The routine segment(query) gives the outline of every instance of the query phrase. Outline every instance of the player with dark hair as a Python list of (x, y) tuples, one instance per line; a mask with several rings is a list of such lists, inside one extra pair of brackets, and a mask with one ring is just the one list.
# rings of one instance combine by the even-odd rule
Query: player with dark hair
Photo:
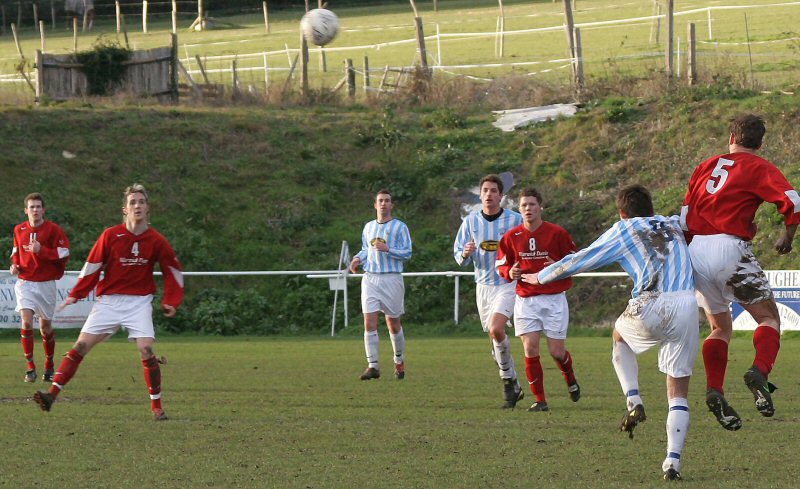
[(113, 335), (121, 326), (128, 330), (128, 338), (135, 342), (139, 351), (151, 402), (151, 410), (156, 422), (167, 419), (161, 404), (161, 375), (159, 363), (153, 349), (155, 335), (152, 317), (152, 302), (156, 287), (153, 277), (154, 266), (158, 262), (164, 278), (164, 291), (161, 308), (166, 317), (173, 317), (182, 301), (184, 292), (182, 270), (174, 251), (166, 239), (149, 225), (149, 199), (144, 186), (134, 184), (125, 189), (123, 200), (123, 223), (106, 229), (94, 245), (81, 271), (78, 282), (64, 302), (59, 306), (59, 310), (84, 298), (96, 287), (97, 299), (72, 349), (66, 354), (53, 378), (53, 383), (48, 392), (36, 391), (34, 399), (44, 411), (49, 411), (59, 394), (74, 375), (83, 359), (95, 346)]
[(18, 276), (15, 286), (16, 310), (21, 314), (21, 342), (27, 365), (24, 382), (35, 382), (37, 375), (34, 359), (34, 335), (33, 331), (34, 317), (38, 317), (41, 336), (45, 358), (42, 380), (50, 383), (53, 379), (54, 368), (55, 334), (52, 324), (56, 306), (57, 296), (56, 281), (63, 276), (70, 253), (70, 243), (62, 228), (53, 222), (44, 219), (46, 210), (44, 197), (39, 193), (31, 193), (24, 198), (24, 211), (28, 218), (25, 222), (18, 224), (13, 231), (14, 241), (9, 272), (13, 276)]
[(582, 392), (574, 374), (572, 357), (565, 345), (569, 319), (569, 310), (565, 292), (573, 285), (571, 279), (560, 280), (548, 285), (534, 285), (518, 281), (522, 274), (536, 273), (550, 263), (576, 251), (576, 245), (567, 231), (559, 226), (542, 219), (543, 200), (541, 195), (536, 189), (528, 188), (519, 193), (519, 209), (524, 223), (510, 230), (501, 239), (497, 259), (497, 272), (508, 281), (517, 281), (514, 314), (515, 334), (521, 338), (525, 355), (526, 373), (535, 401), (528, 410), (534, 412), (549, 411), (544, 388), (544, 377), (539, 352), (540, 337), (542, 332), (547, 339), (548, 351), (561, 371), (566, 382), (571, 400), (576, 403), (580, 398)]
[(364, 274), (361, 284), (361, 302), (365, 328), (364, 343), (368, 365), (360, 377), (361, 381), (380, 378), (380, 371), (378, 359), (379, 346), (378, 325), (378, 314), (383, 311), (394, 353), (394, 374), (396, 379), (401, 380), (405, 378), (405, 339), (400, 318), (404, 312), (404, 283), (402, 275), (404, 263), (410, 259), (412, 254), (412, 244), (409, 231), (405, 223), (391, 216), (394, 204), (391, 194), (388, 190), (379, 190), (374, 201), (377, 217), (365, 225), (362, 234), (362, 249), (353, 259), (350, 264), (350, 271), (355, 273), (359, 265), (363, 266)]
[(517, 374), (508, 338), (505, 330), (514, 310), (516, 281), (508, 282), (497, 274), (495, 265), (499, 241), (508, 230), (521, 224), (522, 219), (518, 212), (501, 208), (504, 188), (502, 179), (497, 175), (490, 174), (483, 177), (479, 184), (481, 210), (470, 213), (461, 224), (453, 248), (454, 259), (460, 266), (474, 265), (476, 288), (476, 300), (480, 319), (483, 330), (488, 333), (492, 344), (492, 355), (499, 369), (499, 373), (504, 389), (504, 401), (503, 408), (514, 408), (516, 403), (525, 396), (517, 379)]
[(737, 301), (758, 324), (753, 336), (755, 355), (752, 365), (744, 374), (744, 382), (753, 395), (757, 410), (766, 418), (774, 415), (774, 406), (771, 395), (774, 388), (767, 380), (776, 360), (780, 345), (780, 317), (770, 285), (752, 250), (751, 241), (756, 232), (755, 213), (763, 202), (773, 203), (784, 217), (785, 228), (774, 249), (780, 254), (789, 254), (800, 217), (800, 196), (776, 166), (758, 155), (766, 129), (762, 118), (752, 114), (742, 114), (730, 120), (729, 153), (708, 158), (695, 169), (690, 179), (681, 215), (685, 229), (692, 238), (690, 249), (698, 292), (698, 302), (703, 307), (711, 327), (711, 332), (704, 342), (702, 350), (707, 379), (707, 406), (726, 430), (738, 430), (743, 422), (724, 397), (724, 383), (728, 360), (728, 349), (733, 327), (730, 304)]
[(669, 408), (666, 424), (667, 438), (667, 455), (662, 465), (664, 480), (681, 480), (681, 455), (690, 421), (688, 399), (689, 383), (698, 350), (698, 312), (689, 252), (677, 215), (669, 218), (654, 214), (650, 193), (643, 186), (635, 185), (621, 189), (617, 198), (620, 220), (588, 247), (551, 264), (536, 274), (522, 274), (521, 282), (534, 285), (555, 283), (573, 275), (618, 262), (634, 281), (632, 296), (625, 311), (616, 321), (613, 332), (613, 364), (627, 401), (627, 411), (619, 428), (632, 438), (635, 427), (647, 418), (639, 390), (637, 355), (659, 344), (658, 368), (667, 375), (667, 393)]

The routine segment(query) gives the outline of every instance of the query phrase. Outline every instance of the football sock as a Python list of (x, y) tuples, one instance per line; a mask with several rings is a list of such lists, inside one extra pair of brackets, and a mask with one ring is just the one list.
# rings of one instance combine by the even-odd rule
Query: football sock
[(627, 343), (623, 342), (614, 341), (612, 351), (612, 362), (623, 392), (626, 396), (627, 400), (627, 407), (629, 410), (639, 404), (643, 404), (642, 400), (639, 394), (638, 373), (638, 362), (636, 356)]
[(71, 348), (65, 356), (54, 375), (53, 383), (49, 390), (49, 391), (53, 396), (57, 396), (64, 387), (74, 375), (84, 357), (77, 353), (78, 352)]
[(142, 360), (145, 381), (148, 388), (151, 401), (151, 410), (161, 409), (161, 375), (159, 363), (155, 356), (152, 356), (147, 359)]
[(516, 373), (513, 358), (511, 354), (508, 336), (507, 335), (501, 343), (493, 340), (494, 355), (499, 367), (499, 374), (502, 379), (512, 379), (516, 378)]
[(667, 456), (662, 467), (664, 471), (671, 467), (680, 472), (680, 459), (682, 450), (684, 445), (690, 422), (690, 417), (687, 399), (683, 398), (673, 398), (669, 400), (669, 410), (666, 423), (667, 443)]
[(404, 333), (401, 327), (399, 332), (395, 334), (390, 333), (390, 338), (391, 342), (394, 352), (394, 363), (397, 364), (404, 363), (404, 356), (405, 342)]
[(554, 358), (555, 363), (558, 365), (567, 384), (568, 385), (572, 385), (575, 381), (575, 377), (573, 369), (573, 364), (571, 354), (565, 350), (565, 354), (563, 359), (561, 360)]
[(768, 376), (774, 365), (780, 346), (780, 333), (776, 330), (768, 326), (761, 325), (754, 331), (753, 342), (756, 352), (755, 358), (753, 364), (763, 375)]
[(525, 368), (531, 391), (534, 395), (537, 402), (546, 402), (543, 378), (543, 371), (539, 356), (531, 357), (525, 356)]
[(728, 343), (723, 340), (714, 338), (710, 338), (703, 342), (702, 350), (703, 358), (707, 379), (707, 389), (714, 389), (724, 395), (724, 383), (728, 359)]
[(29, 329), (21, 329), (21, 342), (23, 350), (24, 355), (27, 362), (27, 369), (30, 370), (35, 369), (35, 363), (33, 359), (33, 349), (34, 341), (33, 330)]
[(378, 361), (379, 341), (378, 330), (373, 331), (365, 331), (364, 336), (364, 341), (367, 363), (368, 361), (368, 367), (378, 369)]
[(53, 361), (55, 346), (55, 331), (51, 331), (48, 335), (42, 335), (42, 341), (45, 354), (45, 362), (44, 367), (46, 370), (50, 370), (54, 368), (54, 359)]

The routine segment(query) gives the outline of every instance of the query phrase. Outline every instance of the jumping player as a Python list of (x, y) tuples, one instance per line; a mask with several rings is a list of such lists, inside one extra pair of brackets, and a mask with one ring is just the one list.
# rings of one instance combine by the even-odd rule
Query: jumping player
[(763, 202), (773, 203), (784, 217), (785, 230), (774, 246), (778, 254), (789, 254), (800, 217), (800, 196), (776, 166), (758, 155), (766, 129), (762, 118), (752, 114), (742, 114), (730, 120), (729, 153), (712, 157), (700, 164), (691, 176), (682, 211), (683, 226), (693, 238), (689, 247), (695, 275), (699, 304), (703, 307), (711, 327), (711, 332), (704, 342), (702, 350), (707, 378), (707, 406), (726, 430), (739, 430), (742, 420), (724, 397), (724, 383), (728, 359), (728, 347), (732, 334), (731, 302), (738, 302), (758, 324), (753, 336), (755, 355), (752, 365), (744, 375), (744, 382), (753, 395), (756, 408), (763, 416), (770, 417), (775, 413), (771, 393), (775, 389), (767, 380), (776, 360), (780, 345), (780, 319), (776, 302), (767, 279), (752, 250), (751, 241), (756, 232), (754, 218), (757, 210)]

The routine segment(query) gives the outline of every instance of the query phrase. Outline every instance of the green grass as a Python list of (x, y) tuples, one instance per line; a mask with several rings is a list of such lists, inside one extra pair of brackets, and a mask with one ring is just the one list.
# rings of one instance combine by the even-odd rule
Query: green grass
[[(419, 4), (426, 35), (456, 35), (426, 42), (431, 64), (455, 65), (502, 63), (502, 67), (454, 68), (441, 78), (449, 81), (455, 73), (490, 78), (536, 73), (536, 81), (568, 83), (569, 71), (564, 60), (567, 50), (563, 28), (563, 2), (505, 2), (506, 32), (533, 29), (550, 29), (541, 31), (507, 34), (503, 58), (498, 58), (494, 33), (499, 13), (497, 1), (440, 1), (440, 11), (434, 14), (431, 1)], [(697, 25), (697, 40), (715, 43), (698, 45), (700, 77), (707, 80), (719, 72), (738, 73), (749, 69), (744, 22), (745, 11), (756, 65), (755, 84), (771, 88), (795, 83), (797, 71), (797, 42), (781, 40), (796, 37), (791, 19), (798, 13), (798, 6), (756, 8), (712, 11), (712, 39), (709, 35), (706, 11), (680, 15), (684, 12), (716, 5), (706, 1), (694, 1), (677, 5), (675, 21), (676, 49), (683, 52), (681, 61), (686, 64), (686, 32), (689, 21)], [(205, 58), (211, 81), (231, 85), (231, 62), (236, 57), (241, 83), (250, 84), (261, 94), (264, 80), (262, 53), (269, 52), (270, 77), (274, 92), (282, 86), (295, 53), (283, 53), (299, 46), (298, 26), (302, 9), (278, 10), (271, 14), (271, 33), (266, 35), (261, 12), (219, 18), (226, 25), (203, 32), (186, 31), (193, 14), (180, 15), (179, 56), (189, 70), (197, 70), (195, 55)], [(663, 70), (666, 26), (662, 20), (658, 40), (652, 19), (600, 26), (593, 23), (653, 16), (652, 2), (625, 3), (612, 0), (586, 0), (578, 3), (573, 19), (581, 27), (586, 78), (593, 81), (621, 76), (650, 76), (653, 71)], [(311, 86), (331, 88), (340, 80), (345, 59), (351, 57), (358, 68), (366, 55), (373, 69), (414, 64), (416, 48), (414, 42), (391, 44), (414, 39), (413, 13), (407, 3), (369, 7), (345, 6), (334, 8), (341, 20), (340, 34), (326, 51), (327, 72), (322, 71), (321, 53), (314, 47), (310, 53)], [(169, 45), (171, 26), (168, 16), (157, 16), (150, 19), (148, 33), (143, 33), (140, 18), (132, 17), (127, 21), (129, 46), (138, 50)], [(99, 19), (93, 31), (79, 34), (79, 50), (88, 50), (100, 35), (124, 42), (113, 19)], [(61, 25), (55, 30), (47, 30), (46, 51), (54, 53), (72, 52), (73, 34)], [(13, 42), (0, 43), (0, 73), (14, 73), (19, 59)], [(41, 40), (30, 25), (19, 30), (23, 54), (31, 61)], [(724, 5), (736, 6), (770, 3), (766, 0), (731, 0)], [(5, 90), (15, 89), (20, 96), (30, 95), (25, 84), (3, 84)], [(544, 63), (513, 67), (510, 63)], [(373, 87), (382, 73), (373, 73)], [(484, 32), (480, 37), (457, 35)], [(769, 45), (758, 41), (781, 39)]]
[[(165, 407), (172, 418), (167, 423), (152, 423), (136, 349), (120, 336), (94, 349), (50, 413), (42, 413), (29, 399), (35, 387), (21, 382), (24, 365), (17, 340), (0, 339), (2, 438), (3, 486), (110, 487), (377, 487), (451, 488), (610, 487), (661, 487), (660, 464), (664, 456), (666, 403), (662, 375), (656, 371), (655, 351), (640, 357), (641, 388), (648, 410), (648, 421), (641, 425), (632, 441), (616, 430), (625, 405), (610, 362), (610, 339), (582, 337), (567, 339), (585, 395), (578, 404), (570, 403), (556, 366), (547, 359), (543, 362), (551, 414), (526, 413), (530, 393), (517, 411), (500, 411), (501, 387), (489, 357), (486, 338), (418, 338), (408, 326), (407, 380), (394, 382), (384, 361), (384, 378), (367, 383), (356, 380), (363, 366), (363, 345), (360, 339), (275, 339), (253, 338), (215, 340), (193, 337), (165, 337), (156, 346), (170, 361), (163, 369)], [(684, 456), (685, 485), (701, 488), (758, 487), (792, 487), (800, 474), (795, 460), (800, 444), (795, 435), (800, 417), (798, 383), (793, 374), (800, 366), (800, 342), (785, 340), (771, 380), (782, 388), (776, 394), (776, 417), (769, 419), (759, 417), (740, 378), (753, 356), (749, 338), (736, 337), (732, 343), (727, 389), (728, 398), (744, 417), (744, 427), (736, 433), (724, 431), (705, 408), (702, 360), (698, 362), (690, 392), (692, 423)], [(382, 329), (381, 350), (383, 361), (390, 359), (389, 343)], [(513, 345), (520, 373), (521, 347), (515, 339)], [(66, 351), (68, 332), (57, 351)]]

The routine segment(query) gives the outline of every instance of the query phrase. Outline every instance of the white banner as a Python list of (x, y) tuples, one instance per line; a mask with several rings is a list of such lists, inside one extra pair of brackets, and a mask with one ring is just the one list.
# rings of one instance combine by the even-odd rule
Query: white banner
[[(21, 328), (21, 318), (19, 313), (15, 311), (16, 303), (15, 284), (18, 278), (7, 271), (1, 271), (0, 276), (0, 328)], [(93, 291), (88, 298), (66, 308), (60, 312), (56, 312), (53, 322), (55, 328), (73, 328), (82, 327), (96, 299)], [(57, 281), (57, 305), (62, 303), (77, 282), (77, 276), (71, 275), (66, 275)], [(38, 321), (35, 320), (34, 329), (38, 329)]]

